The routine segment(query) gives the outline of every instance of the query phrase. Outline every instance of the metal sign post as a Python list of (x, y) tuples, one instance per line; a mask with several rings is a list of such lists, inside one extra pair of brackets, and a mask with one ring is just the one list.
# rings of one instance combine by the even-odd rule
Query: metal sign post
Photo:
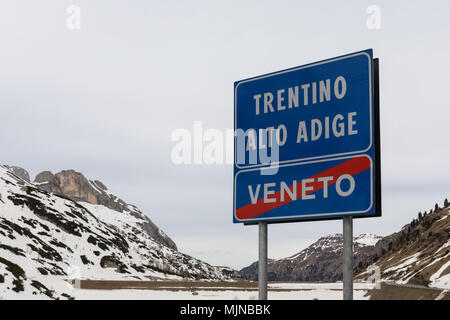
[(353, 300), (353, 222), (351, 216), (344, 216), (343, 219), (343, 300)]
[(268, 227), (267, 222), (259, 222), (259, 252), (258, 275), (259, 299), (260, 300), (267, 300), (267, 259), (268, 247), (267, 249), (268, 244), (267, 237), (268, 233), (267, 229)]

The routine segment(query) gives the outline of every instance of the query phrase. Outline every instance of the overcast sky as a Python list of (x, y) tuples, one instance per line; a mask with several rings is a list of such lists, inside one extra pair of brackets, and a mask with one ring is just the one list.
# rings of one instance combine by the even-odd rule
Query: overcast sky
[[(354, 234), (369, 232), (384, 235), (397, 231), (417, 214), (450, 196), (450, 148), (449, 144), (450, 102), (450, 25), (448, 21), (449, 1), (377, 1), (115, 1), (7, 0), (0, 4), (0, 111), (1, 163), (18, 165), (27, 169), (33, 177), (42, 170), (76, 169), (92, 179), (99, 179), (121, 198), (136, 205), (175, 240), (181, 250), (213, 264), (243, 267), (257, 259), (257, 227), (232, 224), (232, 165), (174, 165), (171, 161), (171, 133), (178, 128), (192, 129), (193, 121), (201, 119), (205, 128), (227, 129), (233, 127), (233, 81), (369, 48), (374, 48), (374, 56), (380, 58), (383, 217), (359, 220), (354, 223)], [(342, 221), (269, 225), (269, 257), (276, 258), (293, 254), (322, 236), (342, 231)], [(377, 4), (381, 10), (381, 30), (367, 29), (367, 6)], [(73, 3), (81, 8), (81, 30), (70, 30), (67, 26), (67, 9)]]

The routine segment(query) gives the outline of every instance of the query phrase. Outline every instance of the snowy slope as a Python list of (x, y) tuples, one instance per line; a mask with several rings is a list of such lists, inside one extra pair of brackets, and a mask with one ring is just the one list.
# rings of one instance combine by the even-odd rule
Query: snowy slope
[[(175, 242), (169, 237), (145, 215), (135, 206), (127, 203), (123, 200), (111, 193), (105, 185), (100, 180), (91, 180), (87, 178), (80, 172), (73, 170), (64, 170), (55, 174), (49, 171), (42, 172), (37, 175), (33, 183), (42, 190), (65, 197), (77, 202), (86, 202), (91, 204), (100, 205), (118, 212), (134, 216), (138, 219), (138, 227), (146, 232), (152, 239), (161, 244), (170, 248), (177, 250)], [(15, 167), (15, 172), (19, 177), (24, 178), (24, 169), (20, 170)], [(22, 175), (17, 174), (22, 172)]]
[(217, 280), (229, 279), (219, 269), (154, 241), (141, 227), (141, 219), (130, 212), (118, 212), (103, 206), (77, 202), (42, 190), (15, 175), (4, 166), (0, 166), (0, 297), (13, 298), (65, 298), (70, 296), (70, 286), (63, 280), (72, 278), (91, 279), (174, 279), (179, 278)]
[[(380, 243), (382, 252), (373, 258), (372, 264), (368, 266), (367, 270), (371, 270), (373, 265), (379, 266), (381, 273), (381, 277), (383, 281), (390, 281), (399, 284), (421, 285), (445, 289), (450, 289), (450, 207), (438, 208), (431, 212), (425, 215), (420, 214), (418, 219), (414, 219), (412, 223), (407, 225), (399, 232), (389, 236)], [(358, 275), (358, 278), (366, 278), (370, 272), (364, 271)]]
[(367, 234), (362, 234), (357, 237), (354, 238), (354, 242), (358, 243), (362, 245), (369, 246), (375, 246), (377, 243), (382, 237), (378, 236), (374, 234), (370, 234), (366, 233)]

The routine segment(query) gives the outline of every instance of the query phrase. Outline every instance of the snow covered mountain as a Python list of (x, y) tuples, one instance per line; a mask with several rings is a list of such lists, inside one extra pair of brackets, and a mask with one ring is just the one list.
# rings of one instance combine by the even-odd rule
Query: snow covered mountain
[(450, 207), (446, 199), (443, 209), (436, 204), (434, 210), (431, 210), (427, 213), (419, 213), (417, 218), (405, 226), (398, 232), (383, 238), (383, 240), (377, 243), (374, 256), (358, 267), (359, 274), (357, 278), (364, 279), (372, 273), (367, 271), (372, 269), (372, 265), (376, 265), (380, 268), (382, 281), (391, 281), (400, 284), (404, 284), (421, 285), (446, 289), (450, 289)]
[[(325, 282), (342, 280), (342, 253), (343, 239), (342, 234), (334, 234), (321, 238), (311, 245), (293, 256), (281, 259), (268, 261), (268, 279), (271, 281), (316, 281)], [(382, 238), (372, 234), (362, 234), (354, 238), (354, 265), (358, 265), (360, 262), (365, 261), (374, 254), (375, 244)], [(241, 270), (240, 273), (243, 278), (250, 280), (257, 280), (258, 268), (258, 263), (256, 262), (251, 265)]]
[[(68, 171), (54, 176), (50, 173), (40, 174), (35, 184), (26, 181), (23, 171), (0, 165), (0, 298), (70, 298), (71, 286), (67, 283), (66, 279), (104, 279), (108, 280), (141, 279), (191, 279), (224, 280), (230, 279), (228, 272), (177, 251), (174, 242), (168, 237), (134, 206), (127, 204), (109, 192), (102, 183), (90, 181), (80, 174), (73, 171)], [(59, 186), (59, 190), (51, 189)]]

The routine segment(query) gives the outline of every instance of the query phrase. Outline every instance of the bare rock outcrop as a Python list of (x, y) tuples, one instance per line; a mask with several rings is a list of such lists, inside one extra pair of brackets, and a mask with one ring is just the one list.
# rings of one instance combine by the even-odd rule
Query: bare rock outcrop
[(35, 177), (34, 184), (38, 186), (39, 188), (48, 192), (53, 193), (60, 195), (64, 195), (59, 185), (59, 182), (57, 178), (49, 171), (45, 171), (40, 173)]
[(38, 174), (33, 183), (41, 189), (70, 199), (79, 202), (85, 202), (96, 205), (102, 205), (118, 212), (127, 212), (143, 221), (141, 225), (144, 231), (156, 241), (172, 249), (177, 249), (175, 242), (170, 238), (134, 205), (127, 204), (126, 202), (109, 192), (107, 187), (101, 182), (97, 180), (93, 181), (86, 178), (82, 173), (72, 170), (64, 170), (53, 175), (50, 171), (45, 171)]
[(30, 176), (28, 172), (24, 169), (20, 167), (16, 166), (3, 165), (9, 170), (9, 171), (15, 174), (15, 175), (28, 182), (30, 182)]

